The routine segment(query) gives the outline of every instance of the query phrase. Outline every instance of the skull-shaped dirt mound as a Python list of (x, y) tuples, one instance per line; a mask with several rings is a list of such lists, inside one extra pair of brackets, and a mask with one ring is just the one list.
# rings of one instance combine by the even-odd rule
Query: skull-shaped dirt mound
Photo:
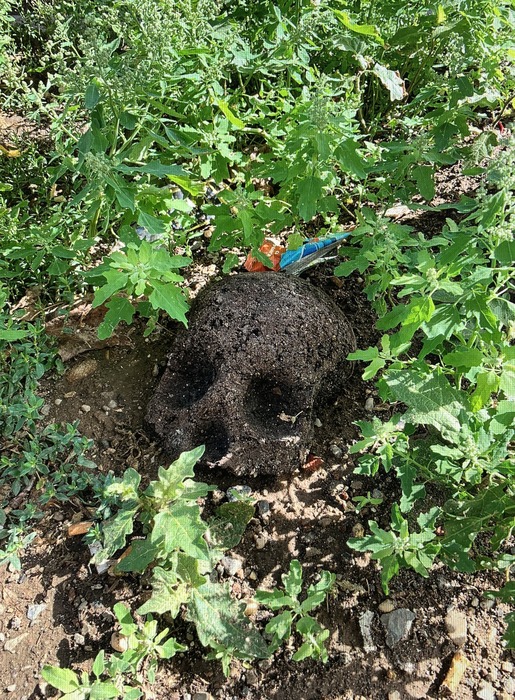
[(349, 365), (345, 358), (355, 347), (354, 334), (342, 311), (328, 296), (307, 281), (285, 275), (266, 272), (232, 276), (208, 285), (193, 302), (189, 318), (189, 330), (181, 329), (174, 340), (167, 368), (149, 405), (147, 419), (164, 442), (165, 451), (174, 459), (181, 451), (206, 444), (205, 458), (208, 463), (227, 467), (237, 474), (275, 474), (291, 472), (303, 463), (312, 440), (314, 412), (317, 405), (345, 393), (345, 383)]

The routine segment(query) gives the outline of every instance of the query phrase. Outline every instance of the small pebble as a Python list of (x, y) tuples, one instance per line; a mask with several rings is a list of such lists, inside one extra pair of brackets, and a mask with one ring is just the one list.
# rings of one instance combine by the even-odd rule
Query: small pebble
[(259, 678), (257, 674), (254, 670), (250, 669), (249, 669), (246, 674), (246, 681), (248, 685), (257, 685), (259, 682)]
[(314, 423), (315, 427), (320, 428), (322, 427), (322, 423), (319, 418), (315, 418)]
[(338, 445), (333, 444), (330, 446), (330, 450), (334, 457), (338, 459), (343, 455), (343, 451), (342, 450)]
[(45, 404), (41, 409), (40, 411), (43, 416), (48, 416), (50, 412), (50, 406), (47, 404)]
[(411, 610), (404, 608), (399, 608), (389, 613), (381, 615), (381, 620), (386, 632), (386, 643), (391, 649), (399, 642), (407, 638), (410, 632), (413, 622), (417, 617)]
[(270, 505), (268, 501), (263, 499), (258, 501), (257, 500), (256, 506), (258, 511), (261, 516), (264, 516), (269, 515), (270, 511)]
[(371, 412), (374, 410), (374, 401), (373, 397), (368, 397), (365, 402), (365, 406), (364, 406), (366, 411)]
[(113, 409), (117, 408), (117, 402), (114, 400), (110, 400), (108, 403), (108, 408)]
[(481, 681), (478, 686), (477, 693), (477, 697), (481, 700), (496, 700), (496, 693), (494, 687), (489, 683), (485, 681)]
[(60, 398), (56, 398), (54, 402), (56, 406), (57, 405), (58, 406), (62, 404), (62, 399)]
[(194, 694), (193, 695), (192, 700), (212, 700), (212, 697), (210, 693), (206, 692), (199, 692)]
[(474, 596), (471, 601), (471, 606), (475, 608), (477, 608), (478, 607), (480, 602), (478, 597)]
[(264, 548), (266, 544), (267, 540), (263, 535), (255, 535), (254, 537), (256, 549), (260, 550)]
[(467, 620), (466, 616), (463, 612), (450, 608), (445, 618), (445, 623), (448, 635), (452, 642), (459, 647), (463, 646), (467, 640)]
[(16, 684), (12, 684), (6, 687), (6, 692), (14, 692), (16, 689)]
[(95, 359), (86, 360), (81, 362), (70, 369), (66, 372), (66, 378), (69, 382), (73, 382), (80, 381), (92, 375), (96, 371), (98, 363)]
[(242, 560), (236, 557), (224, 556), (220, 561), (221, 564), (225, 572), (228, 576), (234, 576), (242, 570)]
[(395, 610), (395, 604), (390, 599), (386, 599), (386, 600), (379, 604), (378, 609), (380, 612), (385, 613), (389, 613)]
[(80, 406), (82, 412), (86, 413), (90, 412), (91, 408), (89, 405), (85, 404), (84, 404)]
[(352, 536), (356, 538), (360, 538), (364, 536), (364, 532), (365, 532), (363, 525), (358, 522), (353, 525), (352, 530)]
[(401, 700), (401, 696), (399, 692), (395, 690), (388, 693), (388, 700)]
[(482, 600), (480, 605), (483, 610), (487, 611), (491, 610), (494, 606), (495, 604), (495, 600), (493, 599), (486, 599)]
[(85, 636), (79, 633), (75, 633), (73, 638), (75, 643), (80, 646), (81, 646), (85, 644)]
[(508, 661), (504, 661), (501, 666), (501, 669), (506, 672), (508, 673), (512, 673), (514, 668), (514, 667), (513, 663)]
[(76, 395), (76, 391), (72, 391), (64, 394), (64, 398), (70, 399), (68, 398), (74, 398)]

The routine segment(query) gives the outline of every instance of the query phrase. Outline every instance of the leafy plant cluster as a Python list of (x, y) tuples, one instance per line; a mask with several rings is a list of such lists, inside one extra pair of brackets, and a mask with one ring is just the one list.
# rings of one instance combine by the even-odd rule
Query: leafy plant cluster
[[(488, 166), (484, 186), (476, 200), (458, 203), (458, 209), (466, 204), (467, 215), (458, 223), (449, 218), (441, 233), (431, 238), (413, 234), (408, 227), (377, 220), (370, 211), (355, 233), (356, 245), (349, 252), (349, 259), (337, 267), (336, 274), (347, 275), (356, 269), (366, 275), (366, 294), (381, 314), (376, 326), (385, 332), (379, 346), (357, 351), (350, 357), (367, 362), (363, 377), (379, 377), (378, 386), (381, 397), (400, 407), (388, 421), (359, 422), (364, 437), (350, 449), (355, 453), (367, 450), (359, 459), (358, 473), (374, 476), (381, 468), (398, 476), (403, 496), (392, 508), (390, 529), (382, 529), (374, 520), (369, 523), (372, 534), (348, 542), (351, 547), (360, 551), (369, 550), (381, 564), (383, 585), (387, 592), (390, 579), (403, 567), (411, 567), (425, 577), (436, 557), (462, 573), (495, 568), (506, 572), (507, 577), (515, 559), (505, 547), (515, 527), (515, 509), (513, 437), (515, 433), (515, 368), (513, 283), (515, 268), (513, 169), (515, 146), (510, 140), (501, 155)], [(438, 486), (448, 495), (445, 503), (424, 511), (429, 483)], [(515, 642), (513, 626), (509, 627), (507, 638)], [(377, 229), (384, 234), (376, 244)]]
[[(180, 617), (194, 624), (201, 645), (211, 649), (206, 658), (220, 660), (227, 676), (234, 658), (249, 660), (268, 657), (296, 633), (303, 642), (292, 659), (300, 660), (310, 657), (326, 662), (328, 658), (324, 643), (330, 633), (308, 614), (323, 603), (335, 580), (335, 575), (322, 570), (319, 582), (310, 586), (302, 597), (302, 567), (297, 560), (291, 561), (289, 573), (282, 576), (284, 590), (258, 591), (255, 600), (274, 611), (285, 609), (269, 621), (265, 629), (269, 644), (245, 614), (246, 603), (235, 599), (228, 584), (219, 582), (214, 568), (226, 551), (238, 544), (255, 509), (247, 497), (226, 502), (217, 507), (213, 516), (205, 521), (199, 503), (216, 487), (194, 481), (194, 466), (205, 450), (202, 446), (182, 455), (167, 468), (159, 468), (158, 478), (142, 490), (138, 473), (130, 467), (121, 478), (106, 479), (99, 494), (101, 503), (99, 512), (105, 519), (87, 535), (91, 541), (103, 543), (92, 561), (99, 563), (115, 559), (115, 571), (139, 573), (150, 586), (151, 592), (136, 612), (142, 624), (135, 622), (125, 604), (117, 603), (113, 609), (121, 626), (119, 638), (126, 648), (105, 664), (103, 651), (98, 655), (93, 667), (93, 680), (86, 674), (80, 679), (73, 671), (48, 666), (43, 669), (44, 678), (71, 698), (102, 697), (141, 697), (141, 683), (154, 682), (158, 658), (167, 659), (180, 652), (186, 652), (188, 647), (176, 641), (167, 628), (159, 632), (154, 614), (173, 621)], [(100, 680), (103, 675), (111, 680)]]
[(68, 501), (73, 495), (82, 493), (90, 489), (96, 479), (93, 470), (96, 465), (85, 456), (93, 443), (80, 435), (77, 424), (40, 426), (41, 410), (45, 401), (37, 395), (38, 381), (46, 370), (55, 365), (55, 355), (48, 345), (42, 325), (27, 323), (21, 324), (0, 310), (0, 322), (4, 321), (0, 336), (0, 564), (7, 563), (18, 570), (21, 566), (20, 553), (35, 537), (34, 524), (44, 516), (45, 508), (51, 503)]
[[(25, 51), (26, 74), (21, 83), (27, 112), (44, 124), (53, 145), (43, 157), (21, 149), (22, 171), (39, 159), (35, 181), (45, 194), (44, 206), (22, 193), (0, 169), (6, 184), (4, 225), (16, 233), (2, 242), (4, 278), (15, 280), (12, 295), (44, 276), (53, 280), (53, 295), (90, 285), (105, 288), (98, 298), (108, 302), (114, 265), (112, 257), (93, 277), (82, 277), (86, 268), (103, 255), (103, 244), (119, 240), (125, 257), (149, 257), (133, 229), (174, 253), (179, 249), (186, 265), (191, 244), (210, 221), (209, 250), (226, 255), (225, 271), (238, 262), (233, 246), (259, 248), (265, 234), (287, 231), (297, 239), (314, 216), (327, 233), (354, 219), (363, 202), (408, 201), (414, 194), (430, 201), (434, 193), (434, 176), (439, 167), (456, 162), (472, 150), (462, 142), (487, 109), (507, 110), (514, 82), (511, 40), (514, 16), (510, 2), (410, 3), (363, 2), (350, 4), (308, 0), (258, 3), (216, 1), (163, 3), (152, 0), (104, 3), (34, 0), (32, 17), (17, 14), (11, 0), (3, 0), (6, 58)], [(132, 319), (131, 300), (153, 320), (160, 309), (184, 323), (181, 278), (171, 278), (158, 292), (154, 284), (142, 284), (130, 281), (113, 289), (109, 319), (101, 334), (110, 333), (115, 323)], [(162, 283), (162, 269), (150, 267), (153, 279)], [(152, 292), (151, 309), (143, 304)]]

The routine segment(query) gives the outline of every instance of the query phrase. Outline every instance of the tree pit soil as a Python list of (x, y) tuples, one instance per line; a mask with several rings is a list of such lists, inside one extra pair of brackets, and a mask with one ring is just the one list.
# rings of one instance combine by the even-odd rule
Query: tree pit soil
[[(453, 697), (468, 700), (477, 697), (507, 700), (515, 695), (514, 655), (501, 644), (506, 606), (482, 597), (485, 590), (502, 586), (501, 576), (492, 572), (464, 576), (437, 565), (426, 580), (407, 570), (392, 580), (388, 606), (408, 609), (416, 615), (408, 637), (391, 648), (386, 643), (380, 610), (386, 610), (378, 566), (367, 556), (352, 551), (345, 545), (349, 537), (362, 534), (370, 518), (387, 527), (391, 503), (399, 496), (396, 479), (383, 473), (372, 479), (354, 474), (355, 461), (348, 448), (359, 436), (356, 420), (387, 417), (390, 408), (381, 404), (372, 387), (362, 380), (359, 363), (346, 385), (346, 403), (334, 402), (319, 415), (311, 452), (324, 461), (320, 467), (313, 461), (287, 477), (239, 478), (221, 469), (198, 468), (196, 478), (219, 486), (212, 498), (223, 499), (228, 488), (237, 484), (249, 486), (259, 505), (240, 545), (230, 555), (241, 559), (241, 567), (232, 577), (220, 566), (220, 580), (229, 580), (235, 597), (250, 600), (256, 589), (278, 585), (292, 558), (302, 561), (306, 584), (313, 583), (321, 569), (328, 569), (338, 576), (335, 588), (316, 617), (330, 629), (328, 664), (291, 661), (295, 646), (280, 649), (272, 660), (233, 664), (230, 677), (225, 679), (217, 662), (208, 662), (192, 628), (180, 620), (171, 630), (178, 639), (191, 645), (189, 651), (161, 664), (155, 684), (145, 689), (145, 697), (160, 700), (198, 700), (211, 697), (232, 700), (319, 700), (437, 698), (457, 647), (450, 639), (445, 619), (449, 611), (463, 614), (467, 621), (466, 641), (461, 649), (470, 664)], [(117, 628), (111, 606), (122, 600), (134, 611), (142, 602), (149, 585), (142, 579), (98, 574), (83, 539), (67, 535), (69, 523), (90, 519), (92, 512), (76, 498), (64, 503), (50, 503), (37, 527), (37, 536), (23, 558), (21, 571), (0, 570), (0, 697), (24, 700), (57, 696), (41, 679), (40, 671), (44, 663), (89, 670), (96, 653), (102, 648), (109, 652), (111, 635)], [(128, 467), (137, 468), (146, 484), (167, 461), (144, 422), (145, 409), (164, 369), (174, 327), (164, 328), (146, 340), (137, 324), (114, 337), (109, 346), (83, 352), (88, 344), (68, 354), (64, 375), (45, 378), (41, 387), (48, 422), (80, 422), (80, 431), (95, 442), (90, 457), (101, 471), (120, 474)], [(348, 317), (360, 348), (377, 343), (373, 314), (362, 290), (363, 282), (358, 276), (342, 281), (333, 279), (330, 265), (320, 265), (311, 275), (312, 282), (328, 292)], [(370, 493), (383, 497), (383, 503), (356, 513), (352, 498)], [(360, 628), (360, 618), (368, 610), (373, 616), (367, 645)], [(259, 608), (254, 621), (263, 630), (268, 614)], [(40, 603), (39, 615), (31, 622), (26, 614)], [(75, 334), (86, 332), (82, 324)]]

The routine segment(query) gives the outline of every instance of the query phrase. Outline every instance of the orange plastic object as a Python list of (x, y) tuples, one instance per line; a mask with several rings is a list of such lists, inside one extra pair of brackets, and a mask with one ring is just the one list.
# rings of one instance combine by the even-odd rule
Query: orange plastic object
[(285, 247), (276, 244), (272, 241), (266, 238), (259, 250), (269, 258), (273, 264), (272, 268), (267, 267), (253, 257), (250, 252), (243, 266), (247, 271), (252, 272), (273, 271), (277, 272), (279, 269), (280, 260), (286, 249)]

